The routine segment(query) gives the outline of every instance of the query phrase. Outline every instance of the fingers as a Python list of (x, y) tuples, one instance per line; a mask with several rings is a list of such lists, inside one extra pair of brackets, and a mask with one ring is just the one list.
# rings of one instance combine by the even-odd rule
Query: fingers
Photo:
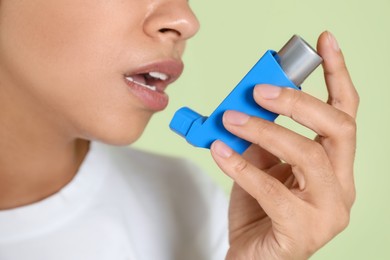
[(353, 84), (345, 63), (343, 55), (335, 38), (330, 32), (324, 32), (319, 37), (317, 45), (318, 52), (324, 61), (323, 64), (324, 73), (329, 95), (328, 103), (355, 118), (359, 102), (359, 96)]
[(292, 205), (297, 202), (297, 198), (281, 183), (276, 179), (257, 168), (245, 160), (226, 145), (220, 141), (215, 141), (211, 147), (211, 152), (214, 159), (220, 168), (236, 182), (241, 187), (254, 198), (255, 198), (269, 217), (274, 221), (283, 221), (287, 215), (286, 210), (292, 210)]
[[(301, 124), (311, 129), (319, 135), (319, 143), (326, 153), (336, 175), (344, 189), (349, 191), (352, 195), (354, 193), (353, 168), (356, 146), (356, 123), (354, 118), (346, 113), (303, 92), (286, 88), (282, 88), (265, 85), (260, 85), (255, 88), (254, 95), (255, 100), (264, 108), (279, 114), (286, 115)], [(281, 135), (279, 140), (284, 140)], [(320, 166), (322, 162), (318, 162)], [(275, 92), (279, 93), (276, 96)]]
[(356, 142), (356, 124), (355, 119), (359, 102), (359, 98), (349, 75), (342, 53), (339, 48), (337, 43), (332, 34), (325, 32), (319, 37), (318, 44), (318, 51), (324, 60), (323, 65), (325, 77), (329, 94), (329, 99), (327, 104), (302, 92), (284, 88), (277, 88), (264, 85), (255, 87), (254, 96), (255, 100), (263, 107), (276, 113), (285, 115), (290, 117), (296, 121), (316, 132), (320, 136), (317, 139), (323, 146), (344, 189), (349, 190), (351, 194), (354, 193), (353, 172), (353, 165), (355, 156)]
[[(359, 96), (354, 86), (346, 66), (342, 53), (334, 36), (329, 32), (324, 32), (319, 36), (317, 47), (319, 54), (324, 58), (323, 66), (326, 84), (329, 94), (328, 103), (338, 109), (345, 112), (354, 118), (356, 118), (359, 102)], [(337, 173), (338, 172), (350, 173), (348, 174), (340, 175), (340, 181), (344, 187), (347, 193), (351, 195), (350, 202), (351, 206), (354, 201), (355, 195), (355, 186), (353, 182), (353, 164), (355, 155), (356, 137), (356, 124), (342, 124), (340, 129), (345, 130), (345, 133), (350, 132), (351, 136), (354, 140), (348, 144), (348, 140), (345, 140), (344, 144), (337, 149), (331, 149), (327, 147), (334, 147), (332, 140), (326, 139), (322, 140), (323, 145), (329, 150), (331, 159), (334, 163), (334, 167)], [(342, 162), (345, 158), (346, 162)]]
[(346, 138), (355, 138), (349, 132), (344, 135), (340, 135), (340, 126), (344, 125), (353, 130), (354, 128), (355, 120), (346, 113), (334, 108), (331, 106), (301, 91), (299, 91), (289, 88), (282, 88), (269, 85), (260, 85), (255, 87), (254, 92), (254, 98), (262, 107), (276, 113), (287, 116), (299, 123), (311, 129), (321, 136), (338, 138), (343, 140)]
[(277, 125), (271, 122), (254, 117), (251, 117), (236, 111), (227, 111), (224, 115), (223, 120), (225, 127), (234, 134), (242, 138), (260, 146), (292, 166), (293, 172), (296, 176), (298, 181), (300, 181), (299, 186), (303, 189), (307, 188), (311, 190), (313, 194), (320, 195), (329, 185), (333, 185), (336, 181), (332, 168), (327, 155), (323, 147), (318, 143), (283, 127)]
[(249, 162), (256, 167), (260, 169), (264, 170), (268, 169), (273, 166), (280, 163), (280, 159), (275, 156), (259, 146), (255, 145), (251, 145), (243, 154), (243, 157)]

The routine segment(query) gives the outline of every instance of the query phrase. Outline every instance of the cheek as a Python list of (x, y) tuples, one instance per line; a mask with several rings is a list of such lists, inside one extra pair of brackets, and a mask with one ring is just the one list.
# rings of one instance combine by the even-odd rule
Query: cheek
[[(99, 66), (112, 63), (116, 57), (115, 51), (119, 52), (117, 46), (111, 44), (104, 32), (113, 30), (101, 21), (108, 20), (98, 10), (89, 12), (85, 10), (87, 6), (72, 6), (71, 0), (69, 6), (63, 5), (60, 0), (58, 5), (53, 1), (35, 4), (37, 0), (30, 4), (25, 1), (16, 1), (24, 4), (3, 7), (10, 10), (2, 11), (8, 15), (1, 17), (1, 43), (2, 53), (15, 69), (19, 69), (18, 73), (33, 79), (37, 75), (52, 75), (52, 80), (63, 74), (78, 76), (76, 74), (99, 72)], [(102, 20), (94, 18), (100, 16)]]
[[(98, 7), (91, 5), (92, 1), (37, 1), (19, 1), (3, 6), (1, 11), (9, 15), (1, 17), (1, 42), (0, 51), (2, 67), (17, 86), (22, 87), (24, 92), (52, 112), (59, 116), (50, 117), (65, 121), (58, 125), (66, 125), (74, 135), (85, 138), (103, 140), (110, 143), (121, 144), (129, 143), (138, 138), (150, 118), (151, 114), (137, 106), (137, 100), (129, 94), (122, 77), (121, 53), (126, 42), (120, 36), (125, 31), (128, 23), (124, 23), (120, 14), (114, 20), (108, 8)], [(117, 3), (123, 1), (111, 1)], [(18, 6), (18, 2), (23, 3)]]

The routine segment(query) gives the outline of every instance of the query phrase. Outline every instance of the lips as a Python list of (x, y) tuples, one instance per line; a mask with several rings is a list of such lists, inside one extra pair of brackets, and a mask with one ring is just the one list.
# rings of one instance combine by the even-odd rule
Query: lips
[(165, 92), (164, 92), (168, 85), (178, 79), (182, 72), (184, 67), (182, 62), (177, 60), (164, 60), (166, 61), (156, 62), (142, 66), (124, 75), (125, 82), (129, 86), (132, 93), (143, 103), (145, 107), (155, 111), (163, 110), (168, 104), (168, 97)]

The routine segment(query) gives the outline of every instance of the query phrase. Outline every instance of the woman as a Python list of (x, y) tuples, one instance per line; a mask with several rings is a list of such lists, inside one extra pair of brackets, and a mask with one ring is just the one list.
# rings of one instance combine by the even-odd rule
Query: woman
[(212, 145), (211, 154), (220, 168), (235, 181), (229, 207), (229, 247), (226, 253), (224, 210), (215, 206), (224, 203), (221, 193), (205, 179), (194, 173), (194, 168), (178, 160), (120, 148), (115, 149), (100, 143), (118, 146), (131, 144), (139, 138), (151, 116), (167, 106), (168, 99), (164, 89), (179, 77), (183, 69), (181, 59), (186, 41), (197, 32), (199, 25), (187, 2), (183, 0), (166, 0), (144, 1), (128, 0), (96, 1), (90, 0), (24, 1), (4, 0), (0, 6), (0, 112), (1, 127), (0, 156), (0, 226), (3, 234), (0, 238), (0, 259), (221, 259), (227, 253), (227, 259), (306, 259), (347, 226), (355, 194), (353, 179), (353, 166), (356, 138), (356, 117), (358, 98), (336, 41), (328, 31), (320, 35), (317, 50), (324, 60), (323, 64), (329, 95), (328, 103), (324, 103), (302, 92), (262, 85), (255, 87), (254, 99), (266, 109), (288, 116), (317, 132), (318, 137), (313, 141), (274, 124), (233, 111), (225, 112), (224, 126), (233, 133), (254, 143), (243, 158), (218, 141)]

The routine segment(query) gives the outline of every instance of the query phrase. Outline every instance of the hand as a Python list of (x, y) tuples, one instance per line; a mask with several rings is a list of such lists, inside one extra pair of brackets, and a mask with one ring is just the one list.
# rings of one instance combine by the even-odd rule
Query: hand
[(330, 33), (324, 31), (319, 38), (317, 48), (324, 60), (323, 66), (329, 97), (327, 104), (303, 92), (287, 88), (282, 88), (265, 85), (260, 85), (255, 88), (254, 95), (256, 102), (266, 109), (289, 117), (317, 133), (315, 140), (311, 140), (279, 125), (234, 111), (227, 111), (223, 118), (224, 125), (232, 133), (253, 143), (243, 156), (238, 155), (220, 141), (214, 142), (211, 148), (212, 156), (221, 169), (234, 180), (229, 212), (229, 232), (230, 248), (226, 259), (306, 259), (344, 229), (348, 225), (351, 208), (355, 198), (355, 189), (353, 175), (353, 170), (356, 142), (356, 125), (355, 120), (359, 99), (348, 72), (341, 52), (336, 41)]

